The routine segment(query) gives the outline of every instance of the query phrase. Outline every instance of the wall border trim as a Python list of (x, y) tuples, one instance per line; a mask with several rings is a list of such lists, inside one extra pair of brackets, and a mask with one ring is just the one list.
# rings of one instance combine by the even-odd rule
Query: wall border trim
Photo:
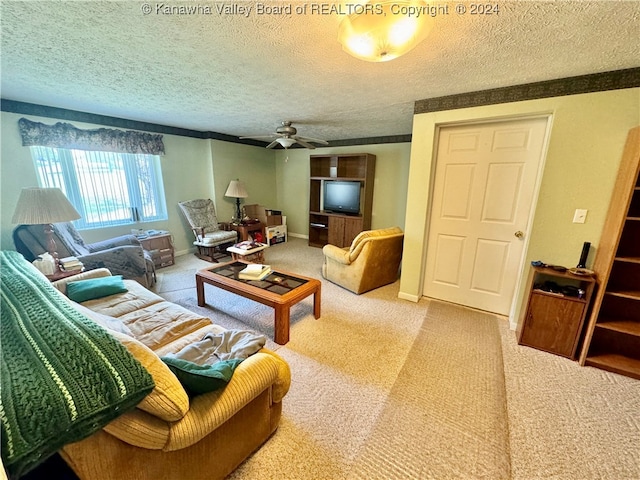
[[(211, 139), (260, 147), (264, 147), (269, 143), (251, 139), (241, 139), (235, 136), (209, 131), (201, 131), (120, 118), (73, 110), (5, 99), (0, 99), (0, 111), (34, 116), (51, 118), (59, 120), (73, 121), (141, 131), (203, 139)], [(398, 135), (396, 136), (386, 136), (340, 140), (329, 141), (329, 147), (360, 145), (411, 142), (411, 135)], [(295, 144), (292, 148), (303, 148)]]
[(479, 91), (420, 100), (416, 101), (414, 107), (414, 114), (428, 113), (433, 112), (521, 101), (613, 90), (640, 87), (640, 67), (565, 78)]

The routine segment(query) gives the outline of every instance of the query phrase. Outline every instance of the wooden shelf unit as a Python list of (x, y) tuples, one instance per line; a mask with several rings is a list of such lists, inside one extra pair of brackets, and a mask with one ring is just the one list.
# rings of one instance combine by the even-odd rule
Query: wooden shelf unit
[[(543, 267), (531, 267), (528, 278), (528, 284), (529, 294), (525, 308), (518, 324), (517, 333), (518, 343), (524, 345), (573, 359), (575, 358), (589, 305), (597, 280), (592, 276), (582, 276)], [(580, 297), (561, 293), (562, 287), (572, 287), (578, 289), (582, 289), (583, 293)], [(559, 292), (550, 292), (543, 289), (547, 281), (557, 285)]]
[[(376, 155), (364, 153), (344, 154), (310, 155), (309, 241), (310, 246), (321, 247), (329, 243), (341, 247), (349, 246), (359, 232), (371, 229), (371, 223)], [(327, 212), (323, 210), (322, 200), (324, 183), (337, 180), (361, 182), (360, 215), (346, 215), (338, 213)]]
[(594, 304), (585, 333), (585, 338), (580, 357), (580, 364), (592, 366), (635, 378), (640, 379), (640, 127), (636, 127), (629, 132), (602, 236), (594, 262), (594, 269), (601, 281), (601, 287), (594, 297)]

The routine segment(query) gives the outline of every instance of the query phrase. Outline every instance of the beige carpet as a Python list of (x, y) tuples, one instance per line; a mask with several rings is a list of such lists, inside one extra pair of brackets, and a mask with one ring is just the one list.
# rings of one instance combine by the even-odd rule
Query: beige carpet
[[(310, 298), (292, 309), (291, 341), (285, 346), (272, 345), (290, 364), (293, 376), (291, 389), (284, 401), (282, 424), (272, 438), (231, 475), (231, 479), (349, 479), (353, 478), (516, 479), (640, 479), (640, 381), (581, 366), (567, 359), (517, 345), (505, 319), (440, 302), (422, 300), (417, 304), (397, 299), (398, 283), (358, 296), (323, 280), (322, 318), (313, 319)], [(272, 315), (270, 309), (206, 285), (207, 307), (195, 306), (194, 270), (209, 265), (190, 256), (179, 257), (177, 265), (160, 270), (156, 291), (168, 299), (197, 310), (229, 328), (252, 328), (269, 334)], [(307, 247), (305, 240), (290, 238), (289, 242), (265, 250), (267, 264), (321, 279), (322, 250)]]
[(351, 476), (355, 478), (478, 478), (509, 479), (510, 466), (506, 400), (502, 359), (501, 355), (486, 355), (487, 351), (500, 352), (501, 346), (497, 321), (494, 316), (434, 301), (429, 304), (426, 318), (388, 396), (387, 402), (356, 463)]

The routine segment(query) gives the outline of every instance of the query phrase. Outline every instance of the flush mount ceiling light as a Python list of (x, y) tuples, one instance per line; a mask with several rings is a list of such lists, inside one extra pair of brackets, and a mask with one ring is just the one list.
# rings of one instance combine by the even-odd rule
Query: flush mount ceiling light
[(407, 53), (423, 40), (428, 34), (433, 22), (433, 7), (428, 6), (426, 2), (419, 0), (399, 0), (351, 5), (349, 10), (354, 11), (342, 20), (339, 27), (338, 39), (345, 51), (355, 57), (366, 61), (375, 62), (389, 61)]

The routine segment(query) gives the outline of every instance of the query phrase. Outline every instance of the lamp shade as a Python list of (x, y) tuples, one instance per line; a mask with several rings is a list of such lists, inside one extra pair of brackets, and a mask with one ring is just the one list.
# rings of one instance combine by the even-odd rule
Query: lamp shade
[(338, 38), (345, 51), (355, 57), (366, 61), (377, 62), (389, 61), (407, 53), (422, 41), (428, 34), (433, 23), (433, 18), (428, 12), (430, 7), (423, 0), (395, 0), (364, 4), (342, 20), (339, 27)]
[(72, 221), (80, 218), (81, 216), (69, 201), (62, 191), (58, 188), (47, 188), (29, 187), (22, 189), (12, 218), (12, 224), (47, 224)]
[(243, 198), (247, 198), (248, 194), (246, 189), (244, 183), (238, 180), (232, 180), (229, 185), (225, 193), (225, 197)]

